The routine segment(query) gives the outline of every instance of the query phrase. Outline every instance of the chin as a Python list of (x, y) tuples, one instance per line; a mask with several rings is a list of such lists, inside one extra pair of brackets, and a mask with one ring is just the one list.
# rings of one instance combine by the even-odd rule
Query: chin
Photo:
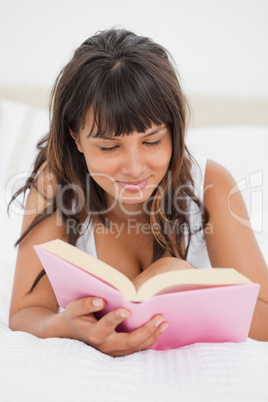
[(123, 195), (125, 196), (119, 197), (118, 196), (118, 201), (125, 204), (141, 204), (145, 202), (151, 197), (152, 193), (152, 191), (148, 192), (150, 193), (145, 194), (131, 193)]

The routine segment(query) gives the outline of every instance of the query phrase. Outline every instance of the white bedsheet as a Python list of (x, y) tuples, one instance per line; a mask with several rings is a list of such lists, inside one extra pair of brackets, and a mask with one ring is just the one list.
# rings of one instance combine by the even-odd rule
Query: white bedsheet
[[(105, 355), (91, 347), (74, 340), (52, 338), (43, 340), (26, 333), (10, 331), (8, 327), (8, 314), (16, 253), (12, 245), (19, 234), (21, 219), (19, 215), (12, 213), (10, 221), (5, 214), (5, 192), (2, 186), (0, 190), (0, 348), (0, 402), (70, 401), (113, 402), (150, 401), (195, 401), (199, 402), (220, 401), (232, 402), (239, 401), (268, 402), (268, 343), (260, 342), (249, 339), (246, 343), (197, 344), (170, 351), (144, 351), (126, 357), (114, 358)], [(260, 129), (262, 141), (268, 140), (268, 128), (232, 127), (211, 131), (196, 131), (195, 135), (200, 134), (197, 141), (205, 147), (208, 155), (213, 152), (200, 139), (200, 135), (211, 138), (212, 134), (217, 136), (217, 147), (220, 138), (226, 135), (229, 139), (236, 135), (252, 134), (256, 140), (256, 134)], [(257, 229), (256, 237), (268, 262), (268, 252), (267, 211), (254, 200), (254, 224)], [(20, 164), (17, 151), (13, 168), (9, 171), (14, 173)], [(9, 169), (3, 165), (2, 184), (8, 177)], [(266, 154), (262, 144), (260, 155), (252, 154), (259, 163), (261, 156)], [(14, 142), (11, 133), (5, 137)], [(15, 148), (13, 142), (7, 149)], [(258, 227), (261, 218), (263, 228)], [(4, 134), (0, 127), (0, 137)], [(264, 176), (267, 184), (267, 172)], [(16, 109), (18, 105), (11, 105)], [(3, 114), (1, 123), (3, 128)], [(9, 164), (11, 159), (6, 158)]]
[(112, 358), (78, 341), (65, 339), (38, 339), (26, 333), (9, 331), (5, 326), (0, 325), (0, 393), (1, 401), (71, 401), (113, 402), (140, 401), (196, 401), (200, 402), (217, 401), (250, 401), (267, 402), (268, 390), (268, 344), (251, 340), (240, 344), (197, 344), (170, 351), (144, 351), (126, 357)]

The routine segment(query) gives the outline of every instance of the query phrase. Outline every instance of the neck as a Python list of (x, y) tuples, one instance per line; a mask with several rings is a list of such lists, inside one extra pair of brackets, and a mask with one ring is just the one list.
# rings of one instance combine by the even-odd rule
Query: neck
[(117, 201), (114, 199), (110, 200), (108, 196), (107, 202), (108, 208), (108, 210), (110, 206), (112, 206), (111, 210), (107, 213), (107, 218), (112, 221), (115, 221), (126, 222), (130, 219), (134, 219), (138, 221), (147, 221), (148, 216), (144, 210), (143, 205), (143, 203), (132, 204), (128, 204)]

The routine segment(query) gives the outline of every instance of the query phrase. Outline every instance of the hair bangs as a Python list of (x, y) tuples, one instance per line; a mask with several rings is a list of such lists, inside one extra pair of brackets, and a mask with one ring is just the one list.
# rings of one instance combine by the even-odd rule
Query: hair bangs
[(152, 124), (160, 125), (163, 123), (167, 125), (171, 124), (172, 120), (169, 109), (161, 90), (149, 74), (130, 65), (122, 61), (115, 65), (113, 69), (109, 70), (103, 80), (99, 83), (99, 87), (95, 93), (92, 104), (94, 118), (89, 135), (96, 137), (108, 138), (112, 136), (128, 135), (136, 131), (142, 133), (151, 127)]

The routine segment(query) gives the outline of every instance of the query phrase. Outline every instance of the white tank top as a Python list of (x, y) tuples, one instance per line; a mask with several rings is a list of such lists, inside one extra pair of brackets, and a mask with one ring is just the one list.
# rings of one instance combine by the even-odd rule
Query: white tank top
[[(206, 243), (203, 230), (201, 230), (192, 235), (188, 252), (187, 261), (195, 267), (198, 268), (207, 268), (211, 266), (207, 251)], [(191, 171), (194, 182), (194, 191), (198, 198), (203, 202), (204, 184), (205, 172), (207, 159), (199, 156), (194, 156), (197, 163), (193, 163)], [(76, 245), (78, 248), (88, 253), (94, 257), (98, 258), (96, 250), (94, 230), (92, 223), (89, 224), (89, 215), (83, 225), (84, 230), (82, 234), (78, 239)], [(189, 203), (190, 221), (191, 228), (195, 230), (200, 227), (201, 219), (201, 214), (198, 208), (194, 202), (190, 199)], [(187, 245), (187, 238), (186, 243)]]

